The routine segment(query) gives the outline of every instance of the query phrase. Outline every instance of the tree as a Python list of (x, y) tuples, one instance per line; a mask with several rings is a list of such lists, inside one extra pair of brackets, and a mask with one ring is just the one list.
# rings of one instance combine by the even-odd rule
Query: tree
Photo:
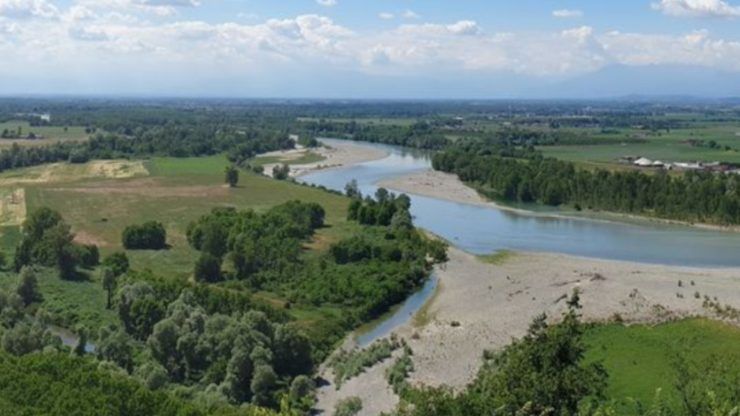
[(206, 282), (210, 283), (217, 282), (221, 279), (221, 263), (218, 257), (204, 251), (196, 262), (194, 269), (194, 276), (196, 281), (201, 282)]
[(122, 242), (124, 247), (128, 249), (155, 250), (160, 250), (166, 248), (166, 231), (162, 223), (155, 221), (150, 221), (140, 225), (130, 225), (125, 228), (122, 235)]
[(362, 199), (362, 195), (360, 190), (356, 179), (353, 179), (345, 185), (345, 193), (347, 197), (358, 199)]
[(250, 386), (252, 393), (252, 402), (259, 406), (269, 406), (272, 402), (272, 397), (271, 392), (277, 382), (277, 377), (272, 367), (266, 364), (260, 364), (255, 367), (254, 374)]
[(117, 279), (118, 277), (112, 269), (106, 267), (103, 271), (103, 275), (102, 282), (103, 287), (107, 292), (107, 309), (112, 309), (112, 295), (116, 288), (117, 284)]
[(96, 343), (95, 353), (98, 359), (105, 360), (115, 363), (120, 367), (130, 373), (133, 369), (134, 359), (133, 361), (134, 347), (129, 336), (124, 331), (110, 327), (102, 327), (99, 331)]
[(75, 355), (82, 356), (86, 354), (87, 350), (88, 330), (84, 327), (80, 327), (77, 332), (78, 340), (73, 352)]
[(2, 270), (6, 265), (7, 261), (5, 252), (1, 251), (0, 252), (0, 270)]
[(284, 180), (288, 178), (290, 173), (290, 169), (289, 165), (285, 164), (273, 167), (273, 178), (279, 180)]
[(102, 263), (105, 268), (111, 270), (115, 277), (118, 277), (128, 272), (129, 268), (129, 260), (127, 256), (124, 252), (114, 252), (105, 258)]
[(36, 301), (40, 301), (42, 298), (38, 288), (38, 281), (35, 272), (30, 267), (26, 266), (20, 271), (20, 280), (16, 290), (16, 292), (20, 297), (26, 306)]
[(239, 171), (235, 166), (231, 165), (225, 168), (225, 182), (232, 188), (237, 186), (239, 179)]

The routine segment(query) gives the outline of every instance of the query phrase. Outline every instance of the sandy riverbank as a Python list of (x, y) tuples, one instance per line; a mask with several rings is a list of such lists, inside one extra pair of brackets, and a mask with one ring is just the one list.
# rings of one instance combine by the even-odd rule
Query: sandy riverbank
[[(310, 152), (320, 155), (324, 160), (308, 164), (295, 164), (290, 166), (290, 175), (293, 177), (299, 177), (320, 170), (334, 169), (380, 159), (387, 157), (389, 153), (376, 147), (368, 146), (347, 141), (345, 142), (334, 142), (330, 145), (324, 145), (314, 149), (307, 149), (301, 148), (283, 151), (271, 152), (260, 156), (276, 157), (281, 159), (282, 162), (290, 164), (290, 162), (299, 159)], [(272, 170), (279, 164), (266, 164), (264, 167), (264, 173), (269, 176), (272, 176)]]
[[(616, 316), (628, 323), (658, 323), (671, 319), (694, 316), (716, 317), (712, 311), (703, 307), (704, 296), (740, 308), (740, 268), (724, 269), (705, 269), (652, 265), (628, 262), (597, 260), (557, 254), (535, 253), (514, 253), (498, 264), (490, 264), (452, 247), (449, 252), (450, 261), (438, 269), (439, 291), (425, 308), (427, 322), (421, 327), (412, 321), (396, 330), (396, 334), (406, 339), (413, 351), (414, 372), (410, 378), (411, 383), (437, 386), (445, 384), (460, 389), (473, 380), (481, 364), (481, 353), (487, 349), (499, 349), (525, 334), (533, 318), (544, 312), (555, 322), (565, 309), (565, 298), (576, 288), (580, 289), (584, 320), (597, 322), (613, 320)], [(319, 404), (328, 410), (338, 399), (353, 396), (362, 397), (367, 409), (385, 410), (398, 399), (390, 399), (388, 389), (376, 397), (367, 394), (367, 386), (384, 386), (384, 370), (391, 362), (385, 361), (335, 391), (333, 386), (327, 386), (319, 392)], [(368, 411), (360, 414), (378, 414)]]
[(393, 191), (416, 194), (450, 201), (468, 204), (493, 207), (500, 210), (533, 216), (574, 219), (593, 221), (648, 223), (689, 226), (695, 228), (717, 231), (740, 232), (740, 226), (722, 226), (710, 224), (693, 223), (621, 213), (605, 212), (560, 213), (556, 212), (538, 212), (502, 205), (481, 196), (478, 192), (461, 181), (456, 175), (429, 169), (421, 172), (381, 182), (377, 185)]

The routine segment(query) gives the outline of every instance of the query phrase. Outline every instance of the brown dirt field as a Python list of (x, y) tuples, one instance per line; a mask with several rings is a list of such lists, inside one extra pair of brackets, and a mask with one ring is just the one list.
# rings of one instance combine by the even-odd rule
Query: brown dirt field
[(154, 179), (146, 178), (117, 183), (105, 182), (84, 187), (52, 188), (48, 190), (53, 191), (73, 192), (85, 194), (130, 195), (144, 196), (153, 198), (178, 197), (222, 198), (229, 196), (229, 189), (221, 186), (178, 186), (164, 185)]
[(26, 215), (26, 206), (25, 189), (21, 188), (18, 188), (11, 191), (4, 190), (0, 190), (0, 226), (20, 226), (25, 221)]
[(63, 163), (57, 163), (33, 167), (20, 171), (22, 176), (16, 175), (5, 177), (0, 177), (0, 186), (8, 186), (26, 184), (37, 184), (71, 182), (86, 179), (105, 178), (116, 179), (133, 178), (150, 174), (142, 161), (114, 160), (105, 161), (93, 161), (86, 164), (78, 165)]
[(111, 245), (107, 241), (100, 237), (85, 231), (76, 231), (75, 233), (74, 242), (79, 244), (94, 245), (101, 247), (107, 247)]

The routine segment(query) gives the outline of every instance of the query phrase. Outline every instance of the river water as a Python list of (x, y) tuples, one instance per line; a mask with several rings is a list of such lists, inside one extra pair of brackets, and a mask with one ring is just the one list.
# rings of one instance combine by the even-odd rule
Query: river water
[[(412, 203), (411, 210), (416, 225), (444, 238), (457, 247), (472, 254), (490, 254), (503, 250), (538, 252), (552, 252), (593, 258), (694, 267), (740, 267), (740, 233), (699, 229), (687, 226), (663, 224), (648, 221), (620, 222), (544, 215), (540, 212), (530, 214), (500, 210), (493, 206), (474, 205), (409, 194)], [(348, 182), (356, 180), (363, 195), (373, 195), (379, 182), (431, 169), (430, 153), (386, 145), (361, 143), (386, 150), (390, 155), (383, 159), (346, 167), (311, 173), (300, 178), (304, 182), (342, 191)], [(394, 329), (408, 320), (434, 292), (437, 280), (433, 278), (416, 294), (411, 297), (393, 314), (366, 333), (357, 337), (358, 344), (363, 347), (376, 339), (387, 335)], [(330, 139), (322, 139), (328, 146), (337, 141)]]
[[(549, 252), (604, 259), (696, 267), (740, 267), (740, 233), (698, 229), (693, 227), (652, 222), (620, 222), (546, 215), (539, 213), (528, 214), (501, 210), (494, 207), (459, 203), (411, 194), (412, 208), (415, 224), (446, 239), (459, 248), (473, 254), (489, 254), (502, 250)], [(432, 165), (428, 153), (408, 150), (393, 146), (362, 144), (382, 148), (391, 154), (386, 158), (343, 168), (317, 172), (301, 177), (303, 181), (342, 191), (349, 181), (356, 180), (363, 194), (374, 194), (377, 182), (429, 169)], [(330, 145), (335, 141), (324, 139)]]

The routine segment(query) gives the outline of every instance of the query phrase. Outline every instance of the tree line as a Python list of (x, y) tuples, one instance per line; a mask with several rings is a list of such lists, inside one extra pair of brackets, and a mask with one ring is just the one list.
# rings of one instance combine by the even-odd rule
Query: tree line
[(568, 205), (578, 209), (590, 209), (651, 216), (674, 220), (727, 225), (740, 224), (740, 176), (731, 174), (718, 174), (707, 172), (687, 172), (676, 176), (662, 171), (651, 174), (635, 171), (609, 171), (601, 169), (589, 170), (578, 168), (572, 163), (544, 157), (532, 150), (477, 144), (468, 146), (456, 146), (435, 155), (433, 159), (433, 167), (437, 170), (454, 173), (492, 198), (513, 202), (538, 203), (553, 206)]

